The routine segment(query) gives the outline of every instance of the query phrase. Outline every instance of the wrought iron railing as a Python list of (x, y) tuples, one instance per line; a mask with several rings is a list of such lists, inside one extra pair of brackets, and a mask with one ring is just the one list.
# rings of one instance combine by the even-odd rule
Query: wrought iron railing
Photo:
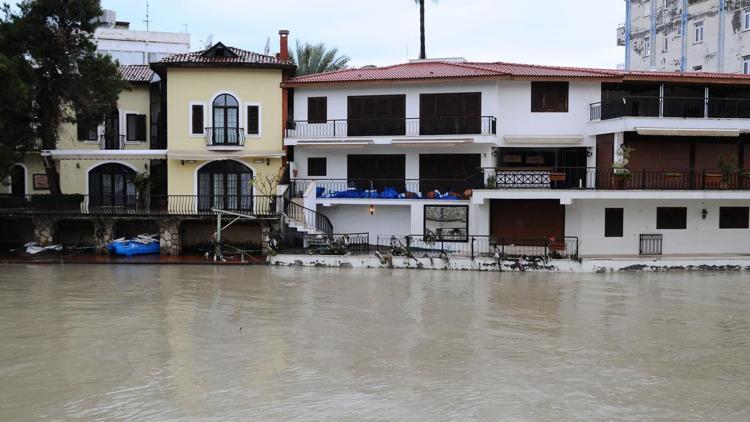
[(674, 97), (644, 96), (626, 96), (590, 104), (590, 120), (604, 120), (622, 117), (668, 117), (691, 118), (750, 118), (750, 99), (736, 98)]
[(330, 237), (333, 235), (333, 225), (328, 217), (314, 210), (309, 209), (292, 201), (291, 199), (283, 198), (284, 204), (283, 211), (284, 215), (290, 219), (306, 225), (313, 228), (317, 231)]
[(521, 168), (506, 167), (502, 168), (489, 168), (484, 170), (485, 189), (588, 189), (611, 190), (750, 190), (750, 171), (744, 170), (723, 171), (718, 169), (637, 169), (578, 167)]
[(446, 135), (495, 135), (497, 131), (497, 118), (492, 116), (460, 116), (456, 117), (388, 118), (352, 119), (336, 119), (319, 122), (301, 121), (290, 122), (285, 137), (291, 139), (320, 138), (338, 138), (368, 136), (423, 136)]
[(658, 256), (662, 255), (663, 235), (659, 234), (640, 234), (639, 239), (639, 254), (642, 256)]
[(312, 183), (316, 183), (316, 197), (323, 198), (353, 199), (467, 199), (471, 196), (469, 190), (482, 188), (482, 175), (478, 171), (476, 176), (466, 179), (373, 179), (296, 179), (291, 181), (290, 194), (294, 197), (301, 198)]
[(243, 128), (239, 127), (207, 127), (205, 130), (205, 142), (208, 147), (242, 147), (245, 143), (245, 132)]
[(369, 233), (354, 233), (334, 234), (330, 236), (325, 235), (307, 234), (297, 233), (295, 234), (287, 234), (275, 236), (277, 251), (285, 253), (299, 253), (321, 255), (341, 255), (366, 254), (370, 252), (370, 238)]
[(483, 235), (468, 235), (465, 241), (457, 242), (453, 239), (445, 239), (438, 236), (410, 235), (383, 235), (377, 237), (377, 250), (382, 253), (390, 253), (398, 256), (429, 257), (468, 257), (473, 259), (479, 257), (510, 258), (522, 258), (535, 257), (561, 259), (578, 259), (578, 237), (566, 237), (561, 240), (551, 239), (517, 239), (499, 238)]
[(171, 216), (206, 216), (214, 214), (212, 209), (217, 208), (260, 217), (276, 217), (280, 214), (277, 205), (282, 198), (275, 196), (234, 196), (218, 195), (214, 196), (182, 195), (152, 195), (148, 196), (126, 195), (89, 195), (66, 194), (62, 195), (28, 195), (22, 196), (0, 195), (0, 215), (48, 215), (71, 216), (142, 216), (146, 217)]
[(125, 135), (109, 134), (106, 133), (99, 136), (99, 146), (101, 150), (123, 150), (125, 147)]

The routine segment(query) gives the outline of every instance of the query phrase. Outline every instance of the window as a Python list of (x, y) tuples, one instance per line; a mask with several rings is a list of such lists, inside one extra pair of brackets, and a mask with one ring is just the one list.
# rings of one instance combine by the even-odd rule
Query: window
[(116, 163), (110, 163), (97, 166), (89, 172), (88, 182), (89, 186), (89, 202), (91, 206), (134, 206), (136, 201), (136, 190), (133, 181), (136, 175), (134, 170), (124, 165)]
[(743, 12), (743, 30), (750, 30), (750, 9), (744, 9)]
[(531, 82), (531, 112), (568, 112), (568, 100), (569, 86), (568, 82)]
[(211, 145), (239, 145), (241, 132), (239, 128), (239, 104), (236, 98), (229, 94), (221, 94), (214, 99), (212, 106), (213, 119), (211, 132)]
[(699, 66), (694, 66), (693, 69), (694, 72), (698, 72), (702, 71), (702, 65), (697, 65)]
[(644, 40), (644, 56), (650, 56), (651, 52), (651, 41), (650, 37), (645, 37)]
[(468, 206), (434, 206), (426, 205), (424, 208), (424, 237), (431, 237), (436, 240), (451, 242), (464, 242), (468, 241)]
[(482, 133), (481, 110), (481, 93), (476, 91), (471, 93), (427, 94), (420, 94), (420, 135), (477, 134)]
[(198, 209), (207, 210), (214, 208), (229, 210), (253, 210), (253, 198), (252, 188), (253, 174), (251, 169), (236, 161), (228, 160), (210, 162), (198, 170)]
[(191, 135), (204, 135), (204, 106), (201, 104), (192, 104), (191, 107)]
[(146, 142), (146, 115), (130, 114), (126, 114), (126, 141), (131, 142)]
[(79, 141), (98, 141), (98, 125), (89, 121), (88, 119), (80, 115), (77, 118), (77, 137)]
[(696, 22), (694, 25), (694, 43), (699, 43), (703, 42), (704, 36), (704, 32), (703, 21), (699, 21), (701, 22)]
[(750, 228), (750, 207), (720, 207), (720, 216), (719, 229), (746, 229)]
[(657, 207), (657, 229), (662, 230), (683, 230), (687, 228), (687, 208), (683, 207)]
[(375, 96), (348, 96), (348, 136), (402, 136), (406, 134), (405, 105), (406, 95), (379, 95)]
[(327, 123), (327, 97), (308, 97), (308, 123)]
[(746, 74), (750, 74), (750, 55), (748, 56), (743, 56), (743, 73)]
[(257, 105), (247, 105), (247, 135), (260, 135), (260, 107)]
[(605, 237), (623, 237), (624, 216), (624, 212), (623, 208), (605, 208)]
[(308, 158), (307, 165), (307, 173), (309, 177), (316, 176), (327, 176), (327, 159), (324, 157), (316, 158), (312, 158)]

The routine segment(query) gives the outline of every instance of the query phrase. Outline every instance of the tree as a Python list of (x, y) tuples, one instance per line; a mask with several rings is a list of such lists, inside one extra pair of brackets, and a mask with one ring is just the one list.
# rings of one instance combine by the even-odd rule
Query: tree
[(338, 55), (338, 48), (327, 49), (324, 43), (320, 43), (316, 45), (312, 45), (309, 43), (302, 44), (297, 40), (295, 52), (292, 52), (290, 59), (297, 67), (296, 76), (326, 72), (344, 69), (350, 60), (348, 56), (342, 55)]
[[(97, 54), (92, 35), (102, 11), (99, 0), (24, 0), (18, 4), (18, 12), (13, 12), (8, 4), (3, 4), (4, 16), (2, 22), (4, 38), (0, 44), (6, 57), (17, 63), (18, 76), (31, 101), (31, 126), (43, 149), (55, 149), (61, 125), (78, 121), (99, 122), (116, 106), (119, 93), (128, 86), (121, 78), (117, 64), (107, 56)], [(44, 156), (44, 163), (52, 194), (60, 194), (57, 171), (53, 159)], [(22, 126), (27, 126), (28, 122), (11, 120), (5, 115), (0, 115), (0, 127), (6, 128), (15, 127), (17, 131), (23, 131)], [(3, 136), (3, 143), (18, 144), (17, 140)]]
[[(420, 6), (420, 54), (419, 59), (426, 59), (425, 32), (425, 0), (414, 0), (416, 4)], [(434, 3), (438, 3), (439, 0), (433, 0)]]

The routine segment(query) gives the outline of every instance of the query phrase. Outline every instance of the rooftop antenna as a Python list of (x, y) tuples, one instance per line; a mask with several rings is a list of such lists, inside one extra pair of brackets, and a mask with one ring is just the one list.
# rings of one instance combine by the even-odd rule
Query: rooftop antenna
[(183, 33), (187, 33), (188, 31), (188, 24), (184, 23), (186, 24), (182, 24), (183, 28)]
[(213, 44), (213, 34), (210, 34), (207, 38), (204, 43), (204, 49), (209, 49)]
[(146, 0), (146, 18), (144, 21), (146, 24), (146, 28), (148, 32), (150, 29), (150, 22), (151, 22), (149, 14), (149, 2), (150, 1)]
[(270, 37), (267, 37), (267, 39), (264, 50), (264, 55), (269, 55), (270, 53)]

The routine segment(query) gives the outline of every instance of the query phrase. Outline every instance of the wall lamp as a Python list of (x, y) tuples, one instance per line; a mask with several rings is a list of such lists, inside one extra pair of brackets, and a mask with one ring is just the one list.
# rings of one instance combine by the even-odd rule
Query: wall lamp
[(702, 218), (703, 220), (707, 220), (706, 219), (708, 215), (708, 212), (706, 208), (703, 208), (701, 212)]
[(374, 215), (375, 211), (375, 207), (374, 204), (371, 204), (369, 207), (369, 213), (370, 215)]

